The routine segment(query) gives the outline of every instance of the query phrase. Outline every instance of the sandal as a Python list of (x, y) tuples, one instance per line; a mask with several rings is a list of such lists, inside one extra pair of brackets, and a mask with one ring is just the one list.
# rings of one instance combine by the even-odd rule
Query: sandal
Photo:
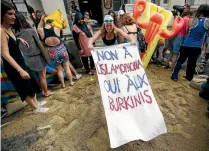
[(92, 76), (95, 75), (91, 72), (89, 72), (88, 75)]
[(47, 97), (48, 97), (54, 94), (56, 92), (53, 92), (49, 90), (47, 93), (48, 94), (42, 94), (42, 96)]

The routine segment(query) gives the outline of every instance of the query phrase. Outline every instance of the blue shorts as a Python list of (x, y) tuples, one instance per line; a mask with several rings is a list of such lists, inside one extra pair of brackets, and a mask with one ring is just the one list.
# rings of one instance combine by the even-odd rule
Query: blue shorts
[(183, 43), (183, 39), (185, 39), (181, 36), (176, 36), (171, 39), (169, 39), (168, 43), (168, 47), (169, 51), (173, 52), (174, 53), (179, 53), (180, 47), (181, 47)]

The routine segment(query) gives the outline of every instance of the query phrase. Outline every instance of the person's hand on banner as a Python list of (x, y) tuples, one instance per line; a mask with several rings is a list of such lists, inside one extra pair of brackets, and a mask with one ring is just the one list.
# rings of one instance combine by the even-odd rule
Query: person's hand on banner
[(131, 40), (130, 43), (132, 44), (136, 44), (135, 40)]

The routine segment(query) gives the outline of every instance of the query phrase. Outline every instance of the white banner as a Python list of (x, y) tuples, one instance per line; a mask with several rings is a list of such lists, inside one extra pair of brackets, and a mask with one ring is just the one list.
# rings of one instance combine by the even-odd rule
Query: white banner
[(120, 146), (131, 141), (140, 139), (144, 141), (148, 141), (158, 136), (167, 132), (166, 126), (161, 112), (155, 99), (139, 56), (137, 47), (135, 45), (127, 44), (122, 44), (106, 47), (100, 48), (96, 48), (92, 53), (97, 71), (100, 87), (107, 122), (111, 148), (115, 148)]

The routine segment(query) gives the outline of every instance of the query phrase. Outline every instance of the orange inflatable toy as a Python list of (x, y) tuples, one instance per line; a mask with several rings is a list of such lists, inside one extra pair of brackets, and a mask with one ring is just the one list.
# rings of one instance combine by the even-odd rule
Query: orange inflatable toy
[(147, 67), (150, 60), (159, 40), (162, 39), (166, 38), (171, 38), (177, 35), (180, 31), (184, 24), (184, 20), (180, 17), (177, 17), (173, 22), (171, 31), (167, 31), (167, 27), (173, 16), (171, 12), (154, 4), (150, 2), (146, 2), (146, 0), (139, 0), (135, 3), (134, 7), (133, 16), (135, 22), (140, 28), (144, 29), (143, 32), (144, 30), (145, 39), (148, 44), (147, 50), (143, 53), (140, 56), (142, 60), (143, 64), (145, 68)]

